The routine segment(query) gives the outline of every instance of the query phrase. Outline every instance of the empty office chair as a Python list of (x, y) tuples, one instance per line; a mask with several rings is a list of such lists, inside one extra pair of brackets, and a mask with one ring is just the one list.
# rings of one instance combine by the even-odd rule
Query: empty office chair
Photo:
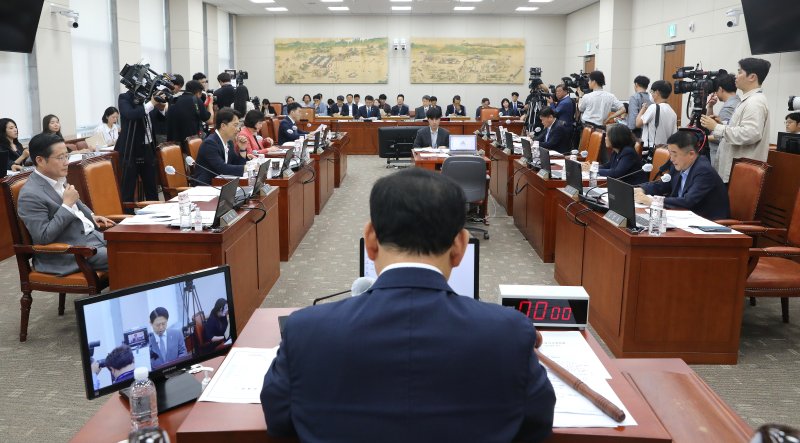
[[(487, 179), (486, 162), (481, 156), (457, 156), (447, 158), (444, 162), (442, 168), (441, 173), (450, 178), (460, 185), (465, 194), (469, 212), (469, 205), (481, 205), (487, 197)], [(489, 239), (489, 233), (486, 229), (470, 226), (464, 226), (471, 232), (483, 233), (483, 239)], [(481, 214), (481, 222), (487, 225), (486, 214)]]
[[(31, 173), (22, 173), (17, 175), (4, 178), (0, 183), (0, 187), (5, 199), (8, 227), (11, 231), (14, 251), (17, 260), (22, 296), (20, 300), (21, 309), (19, 341), (26, 341), (33, 291), (54, 292), (59, 294), (58, 316), (64, 314), (66, 293), (95, 295), (108, 286), (108, 271), (94, 271), (86, 260), (97, 253), (96, 247), (62, 244), (34, 245), (25, 225), (17, 214), (17, 204), (19, 193)], [(31, 261), (35, 253), (57, 254), (75, 256), (80, 271), (64, 276), (60, 276), (38, 272), (33, 267)]]
[(653, 181), (656, 177), (660, 168), (669, 160), (669, 150), (665, 147), (656, 147), (654, 150), (652, 164), (653, 168), (649, 176), (649, 181)]
[(163, 203), (159, 201), (122, 202), (118, 181), (113, 163), (109, 157), (89, 157), (80, 162), (71, 164), (70, 167), (75, 169), (73, 176), (77, 178), (80, 183), (81, 199), (95, 214), (104, 216), (116, 222), (130, 216), (123, 213), (125, 209), (141, 208), (151, 204)]
[(270, 104), (273, 108), (278, 116), (281, 115), (283, 107), (283, 105), (284, 104), (280, 103), (271, 102)]
[(203, 140), (197, 136), (193, 136), (187, 138), (184, 143), (185, 145), (185, 149), (186, 154), (190, 156), (195, 160), (197, 160), (199, 150)]
[(499, 110), (496, 108), (483, 108), (480, 112), (480, 121), (482, 122), (490, 120), (498, 120), (499, 116)]
[(588, 154), (586, 161), (589, 162), (598, 161), (598, 162), (602, 161), (603, 156), (602, 149), (605, 149), (605, 132), (601, 130), (595, 130), (590, 134), (587, 148)]
[(766, 162), (743, 158), (733, 160), (728, 189), (731, 219), (715, 220), (715, 222), (726, 226), (746, 224), (747, 225), (760, 224), (755, 218), (759, 203), (770, 167)]
[[(754, 297), (780, 297), (783, 322), (788, 323), (789, 319), (788, 306), (788, 297), (800, 297), (800, 262), (794, 260), (800, 257), (800, 192), (797, 192), (790, 224), (787, 229), (760, 227), (762, 234), (772, 233), (784, 235), (786, 240), (785, 245), (780, 246), (750, 249), (750, 260), (748, 264), (748, 276), (745, 285), (745, 296), (751, 297), (751, 304), (755, 304)], [(738, 226), (734, 225), (733, 229), (739, 230)]]
[[(185, 165), (184, 156), (180, 148), (176, 143), (168, 142), (160, 145), (156, 151), (156, 156), (158, 161), (159, 175), (165, 200), (169, 200), (177, 196), (177, 194), (190, 188), (186, 175), (189, 175)], [(164, 171), (166, 166), (171, 166), (184, 175), (175, 174), (171, 176)]]
[(302, 121), (314, 122), (315, 115), (314, 114), (314, 108), (299, 108), (300, 113), (299, 120)]
[(594, 129), (590, 126), (584, 126), (581, 132), (580, 140), (578, 146), (578, 151), (584, 151), (588, 149), (589, 141), (591, 135)]

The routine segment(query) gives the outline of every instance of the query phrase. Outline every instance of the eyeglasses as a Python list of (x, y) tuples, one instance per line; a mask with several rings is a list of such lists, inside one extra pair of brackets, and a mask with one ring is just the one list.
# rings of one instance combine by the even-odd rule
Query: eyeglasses
[(52, 159), (53, 159), (57, 161), (64, 162), (68, 162), (70, 156), (67, 154), (63, 154), (58, 156), (54, 156), (48, 157)]

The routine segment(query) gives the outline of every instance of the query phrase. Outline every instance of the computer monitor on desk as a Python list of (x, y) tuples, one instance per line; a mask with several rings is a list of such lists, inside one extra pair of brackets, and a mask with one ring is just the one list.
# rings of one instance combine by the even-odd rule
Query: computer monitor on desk
[(608, 177), (607, 182), (608, 209), (612, 211), (626, 219), (627, 228), (632, 229), (636, 229), (636, 218), (634, 198), (634, 191), (632, 186), (622, 181)]
[(418, 131), (421, 126), (391, 126), (387, 127), (378, 127), (379, 156), (382, 158), (396, 159), (401, 158), (408, 158), (412, 156), (412, 148)]
[(796, 154), (800, 154), (800, 134), (796, 133), (779, 132), (777, 142), (777, 149), (778, 151)]
[(155, 282), (75, 300), (84, 381), (87, 398), (92, 399), (126, 388), (132, 384), (134, 367), (147, 367), (158, 391), (158, 412), (195, 400), (201, 391), (201, 386), (193, 376), (185, 373), (176, 377), (169, 377), (182, 369), (226, 353), (236, 339), (236, 327), (229, 269), (228, 265), (186, 274)]
[(464, 135), (455, 134), (449, 136), (449, 147), (451, 155), (477, 155), (477, 138), (474, 134)]
[[(470, 238), (465, 255), (458, 267), (453, 268), (448, 284), (459, 295), (479, 299), (479, 240), (474, 238)], [(360, 262), (359, 275), (362, 277), (369, 277), (375, 279), (378, 277), (373, 261), (369, 259), (366, 253), (364, 238), (360, 238)]]

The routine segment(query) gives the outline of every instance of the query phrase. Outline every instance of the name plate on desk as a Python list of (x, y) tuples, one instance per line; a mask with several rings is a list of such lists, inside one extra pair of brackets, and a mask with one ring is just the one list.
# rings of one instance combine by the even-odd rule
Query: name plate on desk
[(588, 324), (589, 302), (589, 295), (582, 286), (543, 286), (521, 285), (500, 285), (501, 305), (512, 308), (524, 314), (537, 326), (563, 328), (585, 328)]
[(603, 219), (607, 221), (613, 225), (619, 227), (627, 227), (627, 219), (623, 216), (617, 213), (612, 210), (608, 210), (604, 216)]
[(544, 180), (549, 180), (550, 176), (550, 175), (549, 171), (542, 169), (540, 169), (537, 173), (538, 176)]
[(576, 201), (580, 200), (579, 199), (579, 190), (578, 190), (573, 187), (569, 185), (568, 185), (564, 188), (564, 192), (566, 192), (569, 196), (571, 198)]
[(231, 209), (220, 217), (220, 222), (221, 226), (227, 226), (231, 223), (236, 219), (238, 215), (236, 211), (232, 209)]

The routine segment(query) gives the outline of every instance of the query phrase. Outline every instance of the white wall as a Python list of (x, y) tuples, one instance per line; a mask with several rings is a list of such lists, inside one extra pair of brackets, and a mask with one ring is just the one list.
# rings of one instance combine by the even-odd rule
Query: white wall
[[(557, 79), (572, 73), (576, 73), (583, 69), (584, 63), (583, 56), (596, 54), (597, 50), (596, 46), (599, 42), (599, 9), (600, 3), (598, 2), (570, 14), (565, 18), (566, 31), (564, 35), (565, 61), (562, 74), (553, 79), (552, 83), (557, 83)], [(586, 48), (587, 42), (590, 46), (590, 50), (587, 53)]]
[[(305, 92), (312, 95), (320, 91), (326, 100), (340, 94), (355, 93), (377, 95), (384, 92), (393, 104), (398, 93), (403, 93), (409, 106), (419, 106), (424, 94), (437, 95), (440, 107), (449, 104), (454, 95), (459, 94), (469, 113), (475, 111), (482, 97), (489, 97), (493, 105), (499, 105), (501, 98), (510, 96), (511, 91), (518, 91), (524, 100), (528, 91), (528, 68), (536, 66), (543, 68), (545, 82), (552, 83), (562, 76), (565, 16), (533, 17), (425, 16), (369, 16), (369, 28), (364, 26), (365, 17), (251, 17), (239, 16), (235, 22), (236, 68), (249, 71), (249, 79), (245, 83), (251, 94), (274, 101), (282, 101), (287, 94), (299, 100)], [(390, 43), (396, 38), (410, 40), (414, 37), (428, 37), (522, 38), (526, 39), (525, 76), (522, 83), (514, 85), (460, 84), (411, 84), (409, 79), (410, 67), (410, 53), (390, 50), (388, 84), (309, 84), (297, 85), (275, 84), (274, 73), (274, 38), (314, 37), (329, 37), (333, 34), (344, 37), (388, 37)], [(212, 72), (209, 77), (217, 75)]]

